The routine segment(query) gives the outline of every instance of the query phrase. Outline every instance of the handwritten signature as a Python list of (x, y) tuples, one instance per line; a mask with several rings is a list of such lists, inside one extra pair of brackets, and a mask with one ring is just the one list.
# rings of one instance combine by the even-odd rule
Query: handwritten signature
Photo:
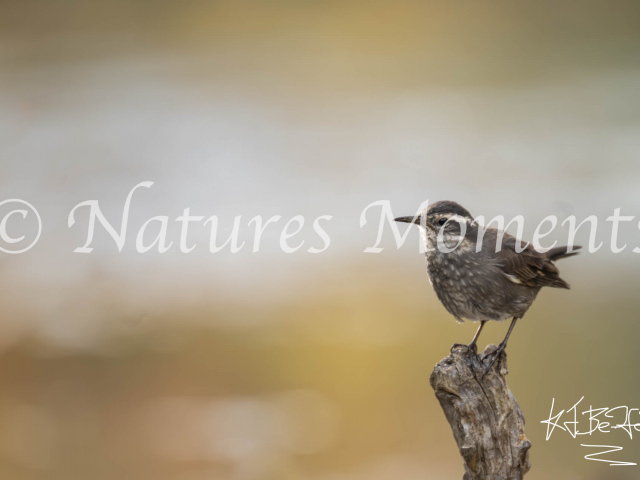
[[(556, 428), (569, 433), (574, 439), (579, 435), (590, 435), (597, 432), (604, 433), (610, 433), (616, 429), (623, 429), (632, 440), (634, 431), (640, 431), (640, 423), (632, 423), (632, 416), (640, 421), (640, 409), (623, 406), (611, 408), (595, 408), (590, 405), (588, 410), (583, 411), (580, 415), (588, 415), (588, 430), (579, 431), (578, 406), (584, 398), (584, 396), (568, 410), (562, 410), (554, 415), (555, 397), (552, 401), (551, 410), (548, 419), (540, 422), (547, 425), (546, 440), (548, 441)], [(608, 445), (592, 445), (580, 444), (584, 447), (609, 449), (586, 455), (584, 459), (605, 462), (613, 466), (637, 465), (637, 463), (619, 461), (593, 457), (623, 450), (623, 447)], [(573, 419), (560, 423), (560, 419), (565, 414)], [(623, 419), (622, 423), (616, 423), (616, 419)]]

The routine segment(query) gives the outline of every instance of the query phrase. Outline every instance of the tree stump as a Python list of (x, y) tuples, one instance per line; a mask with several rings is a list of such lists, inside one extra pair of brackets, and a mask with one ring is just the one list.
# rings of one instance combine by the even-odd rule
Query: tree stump
[(463, 480), (519, 480), (530, 470), (528, 451), (531, 445), (524, 432), (524, 416), (515, 398), (508, 387), (505, 376), (507, 372), (505, 353), (501, 361), (497, 361), (488, 373), (482, 377), (490, 362), (490, 354), (496, 350), (496, 345), (488, 345), (483, 353), (479, 356), (463, 345), (454, 345), (449, 356), (440, 361), (435, 367), (430, 377), (430, 383), (452, 429), (461, 455), (464, 461), (465, 472)]

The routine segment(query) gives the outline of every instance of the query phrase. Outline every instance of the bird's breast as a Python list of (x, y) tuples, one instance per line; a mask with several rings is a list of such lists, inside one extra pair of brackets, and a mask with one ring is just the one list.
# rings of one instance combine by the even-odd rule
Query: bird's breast
[(514, 300), (510, 298), (512, 292), (504, 289), (502, 279), (489, 267), (479, 262), (479, 258), (474, 255), (462, 257), (453, 253), (434, 253), (427, 256), (429, 278), (438, 298), (448, 311), (458, 319), (481, 320), (501, 320), (508, 317), (512, 313), (503, 307)]

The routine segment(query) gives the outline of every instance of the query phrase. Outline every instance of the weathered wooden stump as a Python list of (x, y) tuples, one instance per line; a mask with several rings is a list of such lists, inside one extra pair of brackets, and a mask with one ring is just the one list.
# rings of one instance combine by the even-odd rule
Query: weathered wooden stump
[(507, 374), (506, 353), (483, 378), (484, 373), (490, 362), (489, 355), (498, 347), (489, 344), (480, 356), (469, 352), (467, 347), (456, 345), (451, 349), (451, 354), (436, 365), (430, 377), (430, 383), (453, 431), (460, 453), (464, 460), (465, 472), (463, 480), (519, 480), (530, 470), (528, 451), (531, 445), (524, 432), (524, 416), (515, 398), (508, 387), (505, 376)]

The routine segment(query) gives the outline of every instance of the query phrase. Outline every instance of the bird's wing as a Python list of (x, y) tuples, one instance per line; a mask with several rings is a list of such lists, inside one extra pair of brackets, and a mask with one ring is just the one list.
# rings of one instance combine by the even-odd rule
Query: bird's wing
[(517, 239), (509, 234), (505, 233), (502, 242), (502, 247), (500, 251), (496, 253), (496, 261), (497, 265), (512, 282), (533, 287), (540, 287), (547, 286), (561, 288), (569, 288), (568, 284), (560, 278), (558, 269), (545, 253), (538, 252), (529, 244), (520, 254), (515, 250)]

